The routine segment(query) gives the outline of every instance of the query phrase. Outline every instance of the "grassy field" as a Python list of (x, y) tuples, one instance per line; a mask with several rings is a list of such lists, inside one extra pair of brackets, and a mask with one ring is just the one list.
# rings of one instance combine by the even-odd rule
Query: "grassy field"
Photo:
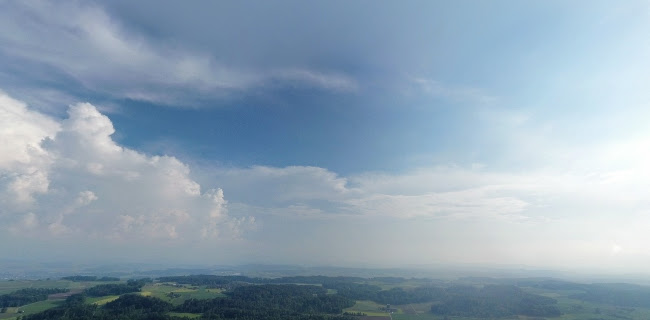
[(358, 300), (360, 301), (356, 301), (355, 305), (351, 307), (343, 310), (347, 312), (355, 313), (359, 312), (364, 313), (369, 316), (387, 316), (387, 313), (380, 309), (385, 306), (379, 304), (372, 301)]
[[(637, 308), (606, 305), (593, 303), (571, 298), (569, 297), (579, 292), (568, 290), (546, 290), (535, 288), (524, 288), (529, 292), (555, 298), (558, 302), (558, 308), (562, 311), (562, 316), (551, 318), (543, 318), (550, 320), (650, 320), (650, 309), (646, 308)], [(460, 317), (447, 317), (430, 313), (430, 309), (431, 303), (422, 303), (393, 306), (398, 308), (398, 312), (391, 314), (392, 320), (480, 320), (480, 318)], [(345, 310), (351, 312), (363, 312), (370, 316), (376, 316), (387, 315), (379, 309), (383, 306), (370, 301), (358, 301), (354, 306)], [(527, 320), (540, 319), (535, 317), (517, 316), (508, 319)]]
[(527, 288), (523, 288), (528, 292), (550, 297), (558, 301), (558, 306), (563, 315), (553, 319), (564, 320), (590, 320), (594, 319), (611, 320), (619, 320), (623, 319), (634, 320), (643, 320), (650, 319), (650, 309), (644, 308), (636, 308), (605, 305), (570, 298), (571, 295), (582, 292), (577, 290), (547, 290), (536, 288)]
[(86, 303), (99, 305), (100, 306), (113, 301), (119, 298), (119, 296), (117, 295), (109, 295), (111, 296), (93, 297), (89, 297), (86, 299)]
[[(7, 313), (0, 314), (0, 319), (15, 319), (17, 316), (34, 314), (54, 307), (60, 304), (64, 300), (44, 300), (46, 301), (41, 301), (30, 304), (16, 308), (8, 308)], [(24, 311), (24, 313), (17, 313), (20, 311)]]
[[(119, 283), (117, 282), (75, 282), (67, 280), (23, 280), (7, 281), (0, 281), (0, 294), (5, 294), (26, 288), (62, 288), (69, 289), (74, 292), (80, 292), (84, 289), (90, 287), (100, 284), (113, 283)], [(0, 313), (0, 319), (4, 320), (7, 319), (11, 320), (21, 315), (27, 315), (37, 313), (49, 309), (58, 305), (65, 299), (60, 297), (59, 299), (52, 299), (41, 301), (15, 308), (8, 308), (5, 314)], [(108, 298), (106, 297), (101, 297), (99, 298), (88, 298), (91, 299), (96, 299), (93, 302)], [(109, 302), (109, 301), (99, 303), (101, 304)], [(24, 313), (19, 313), (19, 311), (24, 311)]]
[(184, 317), (191, 318), (189, 319), (200, 318), (201, 316), (201, 314), (195, 313), (184, 313), (172, 312), (166, 313), (171, 316)]
[[(410, 314), (403, 313), (399, 314), (393, 314), (392, 317), (393, 320), (442, 320), (445, 318), (441, 316), (437, 316), (430, 313), (418, 314)], [(449, 317), (449, 319), (458, 320), (465, 320), (465, 318)]]
[[(162, 284), (157, 283), (155, 284), (149, 284), (142, 288), (140, 295), (156, 297), (173, 304), (178, 305), (191, 298), (200, 299), (209, 299), (226, 296), (218, 289), (208, 289), (204, 287), (178, 286)], [(0, 294), (5, 294), (26, 288), (64, 288), (79, 292), (85, 289), (99, 284), (114, 283), (116, 282), (76, 282), (65, 280), (17, 280), (15, 281), (0, 281)], [(51, 300), (42, 301), (16, 308), (8, 308), (7, 312), (0, 314), (0, 320), (13, 319), (20, 315), (26, 315), (40, 312), (53, 307), (61, 303), (64, 299), (49, 299)], [(120, 297), (113, 294), (113, 296), (93, 297), (88, 297), (86, 302), (101, 306)], [(190, 318), (198, 315), (187, 314)], [(25, 313), (18, 313), (21, 309)]]
[[(21, 289), (30, 288), (64, 288), (72, 290), (80, 290), (88, 286), (88, 283), (80, 282), (74, 282), (66, 280), (20, 280), (10, 281), (4, 280), (0, 282), (0, 294), (7, 294)], [(62, 302), (62, 299), (57, 299), (55, 300), (49, 300), (41, 301), (15, 308), (8, 308), (6, 313), (0, 314), (0, 319), (15, 319), (19, 316), (32, 314), (40, 312), (56, 306)], [(24, 313), (19, 313), (20, 311), (24, 311)]]
[(85, 288), (89, 286), (90, 282), (75, 282), (64, 280), (21, 280), (9, 281), (3, 280), (5, 281), (0, 281), (0, 294), (5, 294), (10, 293), (17, 290), (27, 288), (65, 288), (70, 289)]
[(432, 302), (428, 302), (426, 303), (416, 303), (396, 306), (399, 310), (404, 311), (401, 313), (412, 314), (422, 314), (429, 313), (431, 308)]
[(555, 319), (568, 320), (586, 320), (597, 319), (610, 320), (633, 319), (643, 320), (650, 319), (650, 309), (642, 308), (618, 307), (619, 306), (601, 305), (582, 301), (565, 297), (557, 297), (554, 299), (558, 300), (558, 305), (563, 314), (562, 316)]
[(179, 287), (166, 284), (157, 283), (153, 284), (149, 284), (142, 288), (141, 295), (146, 296), (152, 296), (176, 305), (182, 304), (185, 300), (194, 298), (195, 299), (211, 299), (225, 296), (220, 289), (210, 289), (203, 287), (199, 287), (183, 286)]

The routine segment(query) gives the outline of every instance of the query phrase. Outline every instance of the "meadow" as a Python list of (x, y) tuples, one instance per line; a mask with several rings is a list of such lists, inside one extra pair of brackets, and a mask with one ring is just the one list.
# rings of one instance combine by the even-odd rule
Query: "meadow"
[(168, 283), (153, 283), (147, 285), (142, 288), (141, 295), (155, 297), (173, 304), (174, 305), (181, 305), (185, 300), (192, 299), (211, 299), (225, 296), (222, 289), (212, 289), (202, 286), (177, 285)]

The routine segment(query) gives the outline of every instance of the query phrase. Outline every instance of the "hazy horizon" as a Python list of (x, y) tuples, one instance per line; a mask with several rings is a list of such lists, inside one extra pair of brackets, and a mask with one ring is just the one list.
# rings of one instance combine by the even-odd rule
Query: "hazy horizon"
[(70, 1), (0, 1), (0, 247), (5, 257), (34, 261), (129, 262), (231, 265), (250, 263), (377, 267), (432, 265), (486, 265), (613, 273), (645, 273), (650, 262), (650, 166), (650, 45), (650, 2), (642, 1), (609, 2), (521, 1), (409, 1), (405, 2), (341, 1), (315, 2), (293, 1), (248, 2)]

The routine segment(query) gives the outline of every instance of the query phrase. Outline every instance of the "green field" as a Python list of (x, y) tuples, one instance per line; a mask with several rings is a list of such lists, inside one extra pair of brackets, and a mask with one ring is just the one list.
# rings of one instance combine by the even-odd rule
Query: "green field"
[(372, 301), (360, 300), (356, 301), (355, 305), (349, 308), (344, 309), (345, 312), (357, 313), (358, 312), (364, 313), (369, 316), (386, 316), (389, 314), (380, 309), (385, 306)]
[(109, 295), (111, 296), (94, 297), (90, 297), (86, 298), (86, 303), (99, 305), (100, 306), (115, 300), (119, 298), (119, 296), (117, 295)]
[[(154, 284), (149, 284), (142, 288), (141, 295), (156, 297), (176, 305), (182, 304), (186, 299), (210, 299), (225, 296), (220, 289), (210, 289), (203, 287), (179, 286), (158, 283)], [(66, 288), (76, 292), (99, 284), (114, 283), (117, 282), (76, 282), (65, 280), (17, 280), (15, 281), (0, 281), (0, 294), (5, 294), (26, 288)], [(53, 307), (61, 303), (64, 299), (51, 300), (41, 301), (16, 308), (8, 308), (6, 313), (0, 313), (0, 319), (14, 319), (20, 315), (26, 315), (40, 312)], [(111, 296), (93, 297), (88, 297), (86, 301), (101, 306), (120, 297), (116, 295)], [(199, 315), (187, 314), (188, 317), (197, 317)], [(24, 311), (24, 313), (17, 313), (20, 311)]]
[[(446, 319), (442, 316), (437, 316), (430, 313), (418, 314), (410, 314), (402, 313), (400, 314), (393, 314), (392, 317), (393, 320), (441, 320)], [(448, 317), (448, 319), (459, 320), (464, 320), (467, 318), (452, 317)]]
[[(573, 290), (547, 290), (536, 288), (522, 288), (528, 292), (550, 297), (558, 301), (558, 306), (562, 313), (560, 317), (548, 317), (543, 319), (552, 320), (627, 320), (645, 320), (650, 319), (650, 308), (627, 307), (599, 304), (571, 298), (569, 297), (581, 291)], [(462, 317), (435, 315), (430, 312), (431, 302), (426, 303), (412, 304), (393, 306), (399, 310), (391, 315), (392, 320), (481, 320), (481, 318)], [(384, 306), (371, 301), (357, 301), (354, 306), (345, 310), (349, 312), (361, 312), (371, 316), (386, 316), (387, 314), (379, 309)], [(541, 319), (543, 318), (520, 316), (506, 319), (527, 320)]]
[(428, 302), (426, 303), (417, 303), (395, 306), (398, 308), (404, 312), (402, 313), (411, 314), (424, 314), (429, 313), (431, 308), (432, 302)]
[(10, 293), (17, 290), (25, 288), (59, 288), (76, 289), (85, 288), (89, 286), (97, 284), (98, 283), (82, 282), (74, 282), (66, 280), (21, 280), (9, 281), (3, 280), (5, 281), (0, 281), (0, 294), (5, 294)]
[(154, 284), (149, 284), (142, 288), (141, 295), (146, 296), (152, 296), (176, 305), (182, 304), (186, 299), (211, 299), (225, 296), (220, 289), (209, 289), (203, 286), (199, 287), (185, 286), (180, 286), (180, 287), (168, 284), (156, 283)]
[[(69, 289), (74, 292), (80, 292), (84, 289), (90, 287), (100, 284), (113, 283), (118, 283), (116, 282), (77, 282), (66, 280), (17, 280), (13, 281), (0, 281), (0, 294), (7, 294), (21, 289), (30, 288), (64, 288)], [(15, 308), (8, 308), (6, 313), (0, 313), (0, 319), (14, 319), (19, 316), (37, 313), (54, 307), (60, 304), (65, 299), (51, 299), (49, 300), (41, 301)], [(101, 297), (99, 298), (89, 298), (89, 300), (95, 299), (92, 302), (108, 298), (106, 297)], [(18, 312), (23, 311), (23, 313)]]
[[(7, 294), (25, 288), (66, 288), (72, 290), (81, 290), (90, 285), (86, 282), (74, 282), (66, 280), (22, 280), (8, 281), (4, 280), (0, 282), (0, 294)], [(19, 316), (32, 314), (40, 312), (56, 306), (61, 303), (62, 299), (52, 300), (41, 301), (15, 308), (8, 308), (6, 313), (0, 313), (0, 319), (14, 319)], [(23, 311), (23, 313), (18, 312)]]
[(168, 315), (173, 316), (191, 318), (189, 319), (200, 318), (201, 316), (201, 314), (193, 313), (183, 313), (173, 312), (169, 312)]
[(547, 290), (536, 288), (523, 287), (528, 292), (550, 297), (558, 301), (558, 305), (563, 315), (553, 319), (564, 320), (582, 320), (601, 319), (606, 320), (637, 319), (641, 320), (650, 319), (650, 309), (635, 307), (623, 307), (599, 304), (570, 298), (570, 296), (582, 292), (578, 290)]
[[(7, 313), (3, 314), (0, 314), (0, 319), (14, 319), (18, 316), (23, 315), (28, 315), (37, 313), (54, 307), (60, 304), (64, 300), (44, 300), (46, 301), (41, 301), (30, 304), (16, 308), (8, 308)], [(24, 313), (17, 313), (20, 311), (24, 311)]]

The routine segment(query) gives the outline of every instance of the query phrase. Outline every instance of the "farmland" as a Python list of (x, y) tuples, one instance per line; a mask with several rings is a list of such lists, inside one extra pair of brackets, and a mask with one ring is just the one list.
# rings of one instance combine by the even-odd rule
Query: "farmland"
[[(59, 280), (14, 280), (12, 281), (0, 281), (0, 294), (8, 294), (25, 288), (35, 289), (60, 288), (69, 290), (69, 293), (50, 295), (47, 300), (37, 302), (17, 307), (8, 307), (4, 313), (0, 313), (0, 319), (15, 319), (19, 316), (25, 316), (38, 313), (61, 305), (68, 296), (81, 293), (85, 289), (93, 287), (98, 285), (123, 283), (123, 281), (81, 281)], [(178, 305), (189, 299), (211, 299), (225, 296), (220, 289), (210, 289), (203, 286), (196, 287), (185, 285), (179, 285), (168, 283), (153, 283), (145, 285), (141, 288), (140, 295), (150, 297), (154, 297), (170, 303), (174, 305)], [(98, 306), (103, 306), (110, 302), (114, 301), (120, 297), (120, 295), (104, 295), (106, 296), (87, 297), (86, 303)], [(201, 314), (183, 313), (169, 313), (178, 317), (196, 318)]]
[[(587, 284), (548, 279), (464, 279), (441, 281), (422, 279), (305, 276), (278, 278), (259, 278), (200, 275), (139, 280), (115, 281), (24, 280), (0, 282), (0, 292), (5, 295), (24, 289), (67, 289), (65, 293), (51, 294), (44, 300), (16, 307), (7, 307), (4, 313), (0, 313), (0, 319), (57, 319), (56, 315), (70, 308), (79, 314), (90, 313), (108, 319), (124, 312), (140, 311), (131, 317), (153, 315), (161, 319), (228, 319), (238, 317), (252, 317), (256, 319), (312, 319), (317, 314), (319, 319), (358, 320), (445, 320), (509, 319), (528, 320), (550, 319), (565, 320), (621, 320), (650, 319), (650, 287), (627, 284)], [(125, 293), (99, 295), (93, 294), (112, 290)], [(85, 297), (74, 300), (80, 293), (86, 293)]]
[(177, 285), (166, 283), (153, 283), (142, 288), (140, 295), (154, 297), (171, 303), (174, 305), (178, 305), (189, 299), (211, 299), (221, 297), (225, 297), (223, 290), (206, 288), (206, 286), (195, 286)]

